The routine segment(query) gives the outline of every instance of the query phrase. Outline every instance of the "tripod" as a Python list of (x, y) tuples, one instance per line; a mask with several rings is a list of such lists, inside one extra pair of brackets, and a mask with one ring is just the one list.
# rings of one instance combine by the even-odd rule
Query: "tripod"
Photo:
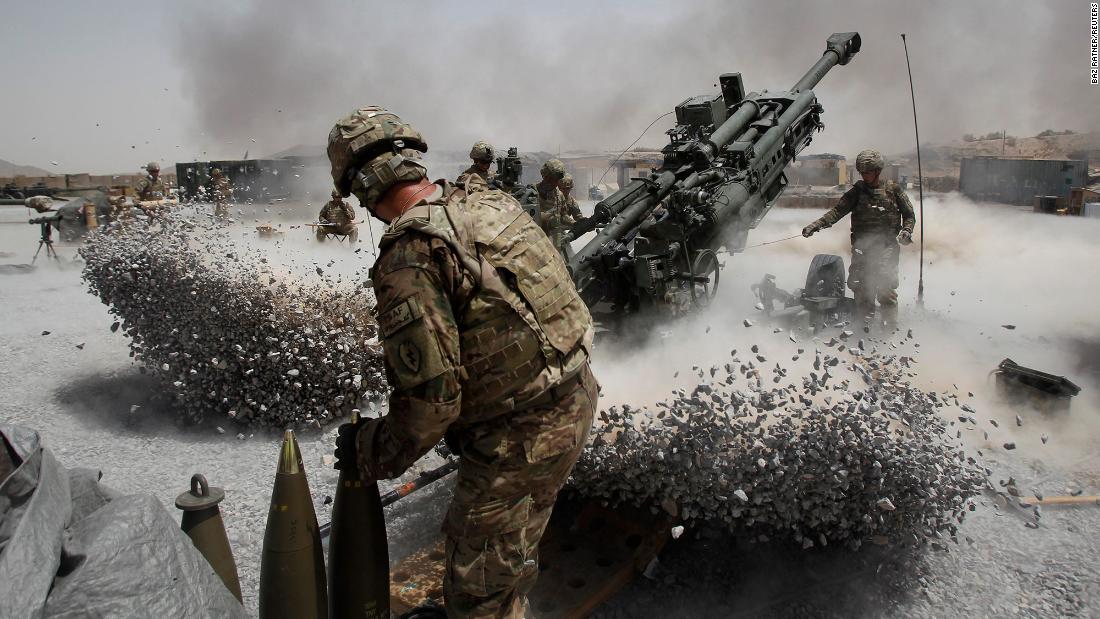
[(48, 258), (52, 258), (56, 261), (61, 262), (59, 257), (53, 246), (52, 239), (52, 231), (49, 223), (44, 222), (40, 224), (41, 234), (37, 249), (32, 260), (32, 265), (34, 264), (39, 254), (44, 246), (46, 249), (46, 254)]

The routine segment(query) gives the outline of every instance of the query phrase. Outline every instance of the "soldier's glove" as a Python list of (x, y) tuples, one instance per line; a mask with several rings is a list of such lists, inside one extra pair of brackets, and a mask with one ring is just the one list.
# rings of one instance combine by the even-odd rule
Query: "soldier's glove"
[(360, 429), (368, 421), (361, 417), (359, 420), (353, 423), (345, 423), (339, 426), (335, 443), (336, 447), (334, 454), (335, 461), (334, 470), (355, 470), (357, 466), (358, 447), (356, 439)]
[(903, 230), (898, 233), (897, 238), (898, 242), (902, 245), (908, 245), (912, 243), (912, 233), (907, 230)]
[(815, 222), (808, 225), (802, 230), (802, 235), (807, 238), (811, 236), (816, 232), (820, 230), (820, 226)]

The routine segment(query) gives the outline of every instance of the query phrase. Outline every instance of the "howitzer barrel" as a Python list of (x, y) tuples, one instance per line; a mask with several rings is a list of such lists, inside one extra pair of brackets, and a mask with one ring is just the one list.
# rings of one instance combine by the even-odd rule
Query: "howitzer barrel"
[(861, 39), (859, 34), (854, 32), (835, 33), (827, 39), (827, 48), (821, 59), (796, 83), (792, 90), (797, 91), (812, 89), (832, 67), (838, 64), (845, 66), (860, 49), (861, 45)]
[[(827, 39), (827, 48), (821, 59), (796, 83), (792, 90), (799, 91), (812, 89), (836, 64), (846, 65), (853, 55), (859, 51), (861, 41), (859, 33), (835, 33)], [(708, 141), (712, 149), (712, 154), (739, 136), (749, 124), (756, 120), (760, 112), (759, 105), (751, 99), (747, 99), (738, 107), (736, 112), (712, 133)]]

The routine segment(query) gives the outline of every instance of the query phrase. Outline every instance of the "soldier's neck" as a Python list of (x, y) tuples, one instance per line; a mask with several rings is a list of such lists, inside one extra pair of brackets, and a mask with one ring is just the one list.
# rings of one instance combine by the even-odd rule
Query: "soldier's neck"
[(375, 208), (375, 215), (380, 219), (388, 223), (399, 217), (406, 211), (422, 199), (430, 197), (439, 186), (425, 179), (419, 181), (403, 183), (396, 185), (386, 192)]

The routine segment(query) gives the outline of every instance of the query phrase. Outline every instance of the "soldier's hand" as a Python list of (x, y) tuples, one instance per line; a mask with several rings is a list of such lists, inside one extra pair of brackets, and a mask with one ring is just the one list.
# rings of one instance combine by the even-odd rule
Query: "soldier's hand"
[(907, 230), (901, 230), (897, 236), (898, 242), (902, 245), (908, 245), (912, 243), (912, 233)]
[(357, 457), (358, 453), (357, 440), (358, 431), (365, 424), (366, 420), (361, 418), (356, 422), (343, 424), (339, 427), (335, 443), (336, 447), (334, 454), (335, 461), (334, 470), (354, 470), (357, 466)]
[(803, 228), (802, 235), (807, 238), (811, 237), (815, 232), (819, 229), (816, 224), (810, 224)]

